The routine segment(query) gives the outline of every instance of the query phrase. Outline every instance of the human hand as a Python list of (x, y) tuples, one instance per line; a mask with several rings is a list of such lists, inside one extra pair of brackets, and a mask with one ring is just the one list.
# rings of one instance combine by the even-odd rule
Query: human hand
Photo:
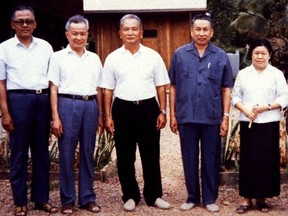
[(220, 128), (220, 136), (224, 137), (228, 134), (229, 126), (229, 118), (225, 116), (224, 117), (221, 123)]
[(5, 130), (9, 132), (13, 132), (14, 128), (13, 121), (11, 116), (8, 112), (7, 114), (2, 114), (2, 125)]
[(170, 128), (173, 133), (178, 134), (178, 125), (176, 117), (174, 116), (175, 117), (170, 117)]
[(166, 115), (165, 115), (161, 113), (158, 115), (156, 126), (157, 130), (159, 130), (165, 127), (167, 120), (166, 119)]
[(251, 110), (246, 112), (245, 116), (250, 119), (250, 121), (248, 127), (249, 128), (251, 128), (253, 121), (256, 119), (259, 112), (259, 105), (257, 104), (253, 106)]
[(115, 129), (114, 128), (114, 122), (112, 118), (113, 117), (106, 117), (105, 120), (105, 127), (108, 133), (110, 133), (113, 137)]
[(58, 138), (60, 138), (63, 133), (63, 129), (61, 120), (58, 118), (57, 118), (52, 121), (51, 131), (52, 129), (52, 134), (56, 136)]

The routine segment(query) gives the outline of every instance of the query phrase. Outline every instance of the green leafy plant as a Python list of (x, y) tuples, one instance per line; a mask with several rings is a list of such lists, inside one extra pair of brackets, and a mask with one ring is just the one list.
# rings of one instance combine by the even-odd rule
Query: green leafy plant
[(230, 132), (227, 136), (227, 137), (224, 154), (224, 163), (225, 169), (229, 169), (228, 170), (233, 169), (235, 168), (237, 172), (239, 167), (238, 165), (239, 163), (239, 155), (240, 151), (239, 147), (240, 147), (239, 128), (239, 121), (238, 121), (235, 123), (231, 121), (230, 123), (231, 127), (230, 128)]
[[(113, 150), (114, 146), (114, 139), (112, 135), (105, 131), (98, 139), (96, 145), (94, 156), (94, 167), (95, 171), (99, 171), (106, 165), (111, 161), (111, 154)], [(59, 172), (59, 155), (58, 142), (56, 138), (50, 133), (49, 144), (50, 142), (49, 151), (49, 158), (51, 166), (50, 170), (53, 171)], [(0, 169), (5, 171), (9, 170), (9, 158), (10, 154), (9, 147), (9, 137), (7, 133), (5, 136), (1, 137), (0, 142), (0, 150), (1, 148), (0, 154), (1, 158), (0, 159)], [(80, 157), (79, 150), (79, 144), (75, 152), (75, 161), (74, 166), (77, 170), (79, 166)], [(28, 165), (28, 169), (31, 169), (32, 165), (31, 159), (29, 156)]]
[[(2, 154), (0, 158), (0, 168), (1, 168), (0, 170), (5, 170), (5, 168), (9, 166), (9, 149), (8, 145), (9, 141), (9, 137), (6, 135), (7, 136), (2, 136), (0, 140), (0, 154), (2, 151)], [(2, 135), (4, 135), (3, 133)], [(1, 167), (2, 165), (2, 169)]]
[(94, 164), (95, 170), (99, 171), (101, 169), (107, 164), (111, 161), (111, 154), (113, 149), (115, 145), (114, 137), (109, 133), (108, 133), (105, 129), (103, 133), (99, 138), (96, 146), (96, 150), (94, 156)]

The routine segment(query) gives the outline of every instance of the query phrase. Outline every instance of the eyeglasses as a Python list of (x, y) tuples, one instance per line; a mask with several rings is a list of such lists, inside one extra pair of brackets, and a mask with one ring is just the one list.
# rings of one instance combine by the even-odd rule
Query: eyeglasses
[(18, 20), (12, 20), (13, 22), (19, 26), (24, 26), (24, 24), (29, 25), (33, 25), (35, 22), (35, 20), (27, 19), (20, 19)]

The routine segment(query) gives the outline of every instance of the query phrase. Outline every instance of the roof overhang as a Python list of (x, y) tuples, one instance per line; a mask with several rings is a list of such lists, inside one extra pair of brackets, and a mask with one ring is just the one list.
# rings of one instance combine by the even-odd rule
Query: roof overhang
[(108, 13), (137, 12), (167, 12), (190, 11), (201, 11), (206, 10), (207, 4), (207, 0), (83, 0), (83, 8), (85, 13), (105, 13), (110, 12)]

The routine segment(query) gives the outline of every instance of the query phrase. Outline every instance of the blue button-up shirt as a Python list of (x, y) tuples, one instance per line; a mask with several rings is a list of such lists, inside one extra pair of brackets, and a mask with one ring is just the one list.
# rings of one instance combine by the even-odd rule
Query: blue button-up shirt
[(169, 71), (169, 73), (171, 84), (176, 86), (176, 98), (175, 100), (177, 121), (179, 124), (184, 123), (193, 123), (210, 124), (212, 125), (221, 123), (223, 114), (222, 101), (222, 88), (231, 88), (233, 85), (233, 74), (229, 59), (226, 53), (221, 49), (210, 43), (209, 44), (202, 57), (199, 56), (198, 51), (193, 42), (177, 49), (174, 54)]

